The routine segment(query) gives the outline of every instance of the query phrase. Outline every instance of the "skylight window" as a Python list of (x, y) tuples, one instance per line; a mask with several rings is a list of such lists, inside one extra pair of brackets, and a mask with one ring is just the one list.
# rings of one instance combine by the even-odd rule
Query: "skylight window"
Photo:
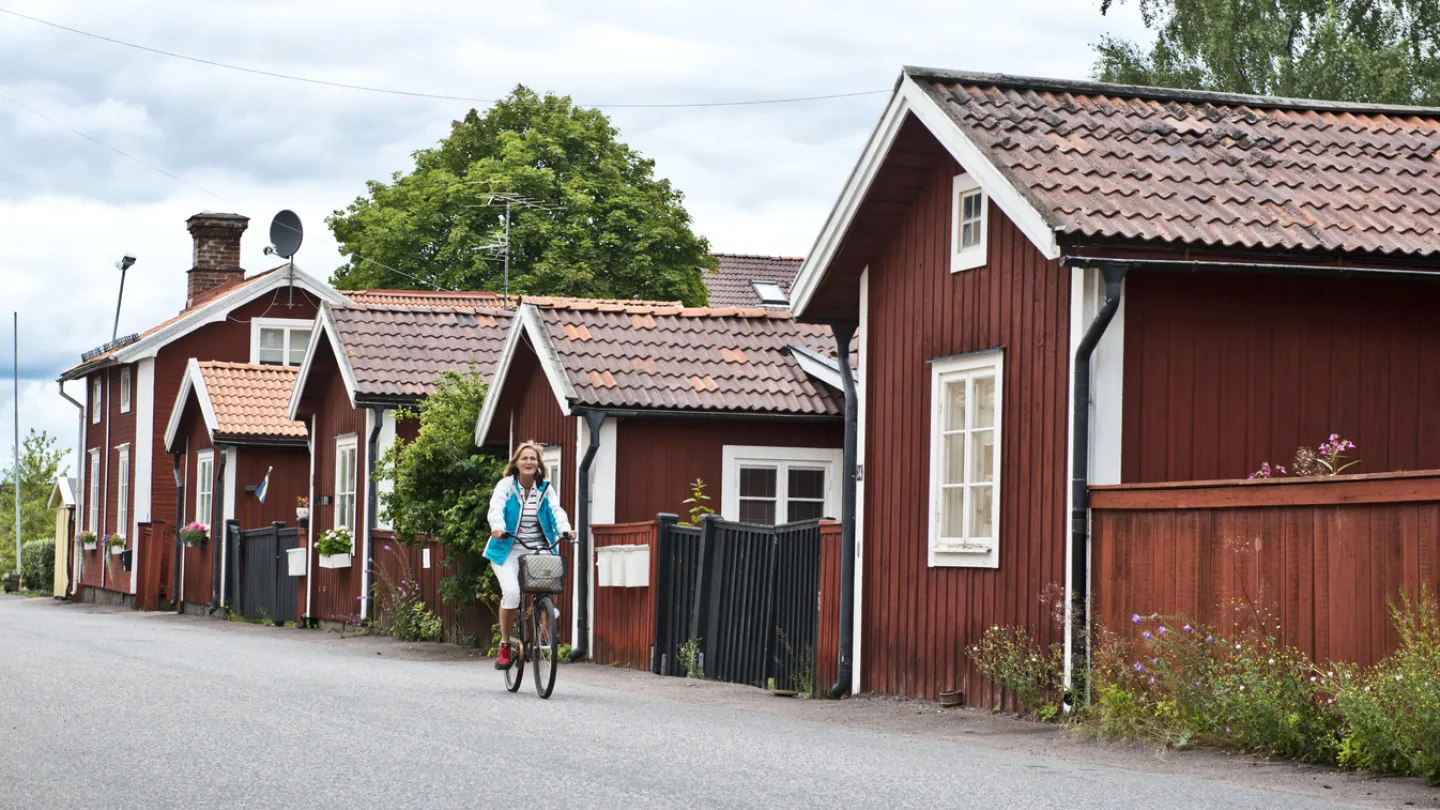
[(755, 291), (760, 298), (763, 305), (772, 306), (788, 306), (790, 302), (787, 295), (777, 283), (753, 280), (752, 285)]

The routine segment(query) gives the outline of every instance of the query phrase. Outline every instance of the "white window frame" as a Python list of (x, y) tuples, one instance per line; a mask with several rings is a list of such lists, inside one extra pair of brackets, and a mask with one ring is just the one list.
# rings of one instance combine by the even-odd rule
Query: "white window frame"
[(283, 346), (284, 366), (297, 367), (302, 363), (291, 363), (291, 331), (302, 330), (311, 332), (311, 341), (315, 339), (315, 321), (299, 319), (254, 318), (251, 321), (250, 364), (260, 364), (260, 338), (262, 329), (275, 329), (282, 330), (284, 334)]
[(559, 445), (549, 445), (544, 447), (541, 458), (546, 470), (546, 476), (557, 497), (562, 496), (561, 485), (563, 470), (563, 448)]
[(195, 513), (193, 520), (207, 526), (211, 526), (211, 533), (214, 537), (213, 515), (214, 462), (214, 450), (203, 450), (197, 452), (197, 474), (195, 484)]
[[(971, 354), (934, 360), (931, 364), (930, 457), (928, 563), (931, 567), (964, 567), (999, 568), (999, 539), (1002, 535), (1001, 514), (1003, 459), (1003, 350), (995, 349)], [(977, 543), (968, 538), (958, 543), (942, 539), (943, 467), (945, 461), (943, 440), (946, 422), (944, 386), (949, 383), (993, 374), (995, 381), (995, 422), (994, 427), (995, 467), (993, 475), (992, 520), (993, 537), (984, 542)], [(974, 443), (967, 440), (963, 464), (968, 476)], [(961, 507), (968, 527), (969, 501), (968, 490)], [(971, 398), (967, 396), (967, 413), (973, 413)]]
[[(351, 531), (352, 543), (355, 535), (357, 514), (356, 501), (358, 487), (356, 483), (358, 463), (358, 434), (350, 433), (336, 438), (335, 475), (335, 488), (333, 510), (333, 528), (347, 528)], [(344, 519), (346, 513), (341, 501), (345, 496), (349, 498), (349, 509), (348, 521)], [(346, 454), (350, 454), (349, 475), (344, 475), (346, 465), (342, 461)]]
[(132, 398), (132, 376), (130, 367), (122, 367), (120, 377), (120, 405), (121, 413), (129, 413), (131, 410)]
[(843, 448), (807, 448), (764, 446), (725, 445), (722, 449), (721, 515), (725, 520), (738, 521), (740, 516), (740, 473), (742, 468), (757, 467), (768, 467), (777, 469), (776, 502), (776, 526), (788, 522), (788, 473), (791, 468), (822, 468), (825, 473), (825, 492), (823, 516), (839, 518), (839, 496), (838, 477), (843, 466)]
[(102, 381), (98, 376), (92, 380), (91, 403), (91, 424), (97, 424), (101, 421), (101, 417), (103, 412), (103, 392)]
[(128, 443), (117, 446), (116, 450), (118, 455), (117, 518), (116, 531), (128, 539), (130, 532), (129, 526), (130, 470), (130, 461), (131, 445)]
[[(987, 263), (988, 206), (989, 198), (973, 175), (967, 173), (956, 176), (953, 182), (951, 228), (951, 273), (981, 267)], [(963, 246), (963, 198), (978, 192), (980, 199), (980, 215), (976, 222), (979, 234), (977, 243), (967, 248)]]
[[(385, 408), (381, 413), (380, 432), (378, 438), (378, 452), (382, 458), (398, 440), (398, 427), (395, 416), (397, 411)], [(393, 524), (384, 520), (384, 509), (380, 507), (386, 497), (394, 492), (394, 480), (390, 478), (382, 478), (377, 482), (376, 521), (376, 528), (385, 531), (393, 531)], [(367, 422), (368, 429), (373, 430), (373, 415)]]
[(88, 515), (87, 530), (98, 537), (99, 531), (100, 503), (100, 487), (101, 469), (100, 448), (93, 448), (89, 450)]

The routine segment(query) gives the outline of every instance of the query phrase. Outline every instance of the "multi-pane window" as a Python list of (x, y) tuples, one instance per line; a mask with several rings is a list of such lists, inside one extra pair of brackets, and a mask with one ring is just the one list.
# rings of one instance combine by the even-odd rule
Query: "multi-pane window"
[(96, 379), (92, 381), (91, 402), (91, 420), (92, 424), (97, 424), (101, 421), (102, 407), (102, 383), (100, 379)]
[(100, 504), (100, 481), (101, 475), (100, 464), (101, 460), (99, 447), (89, 450), (88, 513), (87, 527), (90, 532), (98, 534), (100, 530), (99, 526)]
[(934, 362), (932, 369), (931, 524), (931, 564), (993, 566), (997, 565), (999, 453), (1002, 358), (998, 351)]
[(971, 175), (963, 174), (955, 177), (954, 184), (952, 250), (952, 272), (979, 267), (986, 262), (986, 195)]
[(772, 525), (837, 516), (838, 510), (833, 485), (839, 474), (842, 454), (840, 449), (724, 446), (724, 489), (722, 493), (722, 514), (725, 518), (753, 524)]
[(118, 480), (116, 532), (128, 536), (129, 530), (130, 469), (130, 446), (126, 444), (120, 446), (117, 450), (118, 454), (117, 475)]
[(302, 364), (311, 339), (311, 321), (288, 321), (276, 319), (256, 319), (253, 329), (253, 362), (265, 365), (283, 365), (298, 366)]
[(214, 466), (213, 451), (208, 450), (197, 453), (196, 478), (196, 511), (193, 519), (207, 525), (212, 525), (213, 519), (213, 502)]
[(355, 526), (357, 443), (357, 438), (352, 435), (337, 439), (336, 468), (336, 478), (334, 504), (335, 511), (334, 528), (346, 528), (354, 532)]
[(128, 413), (131, 409), (131, 370), (129, 367), (121, 368), (120, 377), (120, 404), (122, 413)]

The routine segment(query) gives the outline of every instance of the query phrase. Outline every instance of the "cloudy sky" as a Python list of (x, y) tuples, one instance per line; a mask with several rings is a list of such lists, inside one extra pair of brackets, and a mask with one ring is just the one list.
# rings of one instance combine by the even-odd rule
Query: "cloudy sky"
[[(280, 208), (294, 209), (308, 228), (298, 265), (325, 278), (341, 261), (322, 220), (363, 192), (365, 182), (411, 168), (410, 153), (444, 138), (450, 122), (481, 102), (446, 101), (334, 88), (208, 66), (73, 33), (0, 12), (0, 341), (6, 380), (0, 398), (0, 444), (8, 464), (11, 441), (10, 311), (19, 311), (21, 431), (46, 430), (69, 448), (76, 440), (75, 409), (56, 394), (55, 377), (85, 350), (109, 340), (119, 279), (113, 263), (126, 252), (139, 258), (127, 277), (120, 333), (137, 332), (180, 311), (192, 246), (183, 221), (200, 210), (236, 211), (253, 219), (244, 243), (244, 265), (253, 272), (275, 264), (262, 253), (269, 220)], [(1098, 0), (1016, 0), (989, 2), (729, 0), (723, 3), (623, 2), (262, 2), (0, 0), (0, 8), (111, 39), (249, 68), (334, 82), (485, 100), (502, 96), (519, 83), (594, 106), (687, 104), (786, 98), (890, 89), (902, 64), (1085, 79), (1093, 61), (1091, 45), (1104, 33), (1144, 38), (1134, 3), (1101, 17)], [(722, 252), (804, 255), (884, 105), (885, 94), (801, 103), (689, 108), (605, 107), (625, 139), (684, 191), (698, 231)]]

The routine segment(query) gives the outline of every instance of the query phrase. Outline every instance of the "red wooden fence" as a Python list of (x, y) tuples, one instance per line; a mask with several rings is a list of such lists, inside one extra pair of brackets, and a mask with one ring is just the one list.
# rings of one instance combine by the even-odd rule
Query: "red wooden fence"
[(1127, 628), (1132, 613), (1181, 615), (1224, 628), (1240, 621), (1249, 604), (1258, 608), (1280, 629), (1280, 638), (1321, 662), (1338, 660), (1369, 664), (1393, 650), (1396, 642), (1388, 611), (1402, 590), (1414, 596), (1424, 584), (1434, 591), (1440, 579), (1440, 472), (1425, 472), (1260, 481), (1219, 481), (1096, 487), (1091, 489), (1095, 618), (1114, 630)]
[(822, 522), (821, 527), (821, 554), (819, 584), (819, 612), (815, 668), (818, 690), (828, 690), (838, 677), (838, 649), (840, 624), (841, 544), (841, 524), (837, 522)]
[(593, 545), (596, 549), (609, 546), (643, 544), (650, 547), (650, 569), (647, 587), (596, 587), (594, 603), (594, 649), (592, 658), (596, 663), (649, 671), (651, 647), (654, 641), (655, 619), (655, 586), (657, 576), (659, 527), (657, 521), (602, 525), (592, 526)]
[(460, 643), (470, 636), (483, 650), (489, 648), (496, 617), (489, 607), (473, 604), (461, 608), (444, 602), (440, 591), (443, 580), (457, 572), (447, 565), (448, 559), (445, 547), (433, 541), (424, 541), (411, 548), (381, 533), (377, 533), (374, 556), (377, 570), (377, 594), (387, 587), (399, 588), (407, 579), (417, 585), (427, 607), (442, 619), (442, 641)]

